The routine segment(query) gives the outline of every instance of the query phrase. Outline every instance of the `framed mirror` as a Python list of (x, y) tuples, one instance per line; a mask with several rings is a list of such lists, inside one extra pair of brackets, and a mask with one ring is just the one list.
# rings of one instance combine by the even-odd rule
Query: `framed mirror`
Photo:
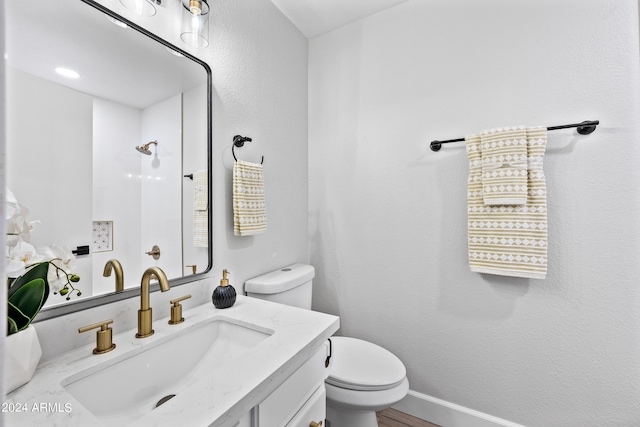
[[(40, 221), (31, 232), (30, 244), (37, 248), (56, 246), (76, 250), (74, 273), (81, 277), (74, 285), (81, 293), (51, 294), (37, 321), (138, 295), (142, 273), (150, 266), (162, 267), (173, 286), (192, 281), (212, 266), (211, 191), (207, 183), (211, 182), (211, 73), (207, 64), (90, 0), (9, 0), (5, 2), (6, 36), (7, 186), (19, 203), (29, 209), (28, 221)], [(113, 259), (120, 261), (124, 274), (124, 290), (116, 292), (115, 277), (103, 276), (106, 263)]]

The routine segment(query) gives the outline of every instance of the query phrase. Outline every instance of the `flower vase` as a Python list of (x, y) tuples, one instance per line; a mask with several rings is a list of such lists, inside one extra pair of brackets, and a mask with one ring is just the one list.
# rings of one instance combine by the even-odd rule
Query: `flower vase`
[(42, 355), (42, 351), (38, 337), (34, 326), (30, 325), (22, 331), (6, 336), (5, 343), (4, 376), (5, 393), (8, 393), (25, 384), (30, 381), (34, 373)]

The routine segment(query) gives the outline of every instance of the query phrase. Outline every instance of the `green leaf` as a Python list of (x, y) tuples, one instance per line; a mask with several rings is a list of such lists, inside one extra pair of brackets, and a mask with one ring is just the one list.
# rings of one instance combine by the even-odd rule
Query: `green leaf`
[(17, 324), (20, 331), (25, 328), (35, 317), (37, 315), (44, 304), (48, 295), (48, 287), (44, 279), (40, 278), (36, 278), (19, 287), (8, 299), (10, 304), (9, 307), (12, 305), (21, 313), (28, 318), (27, 324), (23, 326), (16, 318), (12, 318)]
[(10, 335), (14, 333), (18, 332), (17, 326), (16, 325), (14, 321), (10, 318), (8, 318), (8, 324), (7, 331), (7, 335)]
[(29, 325), (31, 321), (28, 316), (24, 315), (15, 305), (8, 301), (8, 335), (15, 333)]
[(49, 262), (44, 262), (36, 264), (22, 275), (15, 279), (11, 284), (8, 291), (8, 299), (22, 287), (35, 279), (39, 278), (43, 280), (45, 285), (44, 301), (42, 302), (43, 306), (49, 295), (50, 290), (47, 279), (49, 268)]

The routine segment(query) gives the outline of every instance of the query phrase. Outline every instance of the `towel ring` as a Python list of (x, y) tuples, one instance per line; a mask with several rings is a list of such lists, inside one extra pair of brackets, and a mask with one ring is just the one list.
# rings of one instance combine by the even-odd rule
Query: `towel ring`
[[(237, 161), (237, 158), (235, 154), (234, 148), (237, 147), (243, 147), (245, 142), (251, 142), (252, 138), (248, 137), (244, 137), (240, 135), (236, 135), (233, 137), (232, 152), (235, 161)], [(263, 164), (264, 160), (264, 156), (262, 156), (261, 164)]]

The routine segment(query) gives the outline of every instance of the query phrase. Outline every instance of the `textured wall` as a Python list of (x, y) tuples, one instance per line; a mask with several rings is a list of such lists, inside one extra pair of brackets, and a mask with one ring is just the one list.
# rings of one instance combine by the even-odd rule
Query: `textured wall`
[[(118, 0), (96, 0), (206, 62), (212, 68), (214, 201), (214, 276), (220, 279), (222, 268), (229, 268), (231, 283), (240, 287), (247, 279), (290, 263), (308, 261), (307, 232), (307, 71), (308, 41), (272, 2), (263, 0), (222, 0), (211, 2), (209, 48), (193, 49), (181, 42), (179, 34), (181, 3), (176, 1), (164, 2), (153, 18), (140, 18), (123, 8)], [(231, 175), (233, 160), (231, 151), (232, 139), (235, 134), (249, 135), (254, 140), (236, 151), (238, 158), (249, 161), (260, 161), (261, 155), (265, 156), (264, 166), (268, 222), (267, 234), (250, 237), (233, 237)]]
[[(640, 426), (640, 267), (638, 83), (638, 13), (636, 0), (536, 1), (413, 0), (310, 41), (309, 84), (310, 232), (311, 263), (317, 267), (313, 308), (341, 315), (342, 334), (365, 338), (389, 348), (406, 363), (412, 390), (528, 426)], [(579, 136), (572, 130), (550, 132), (544, 168), (548, 186), (549, 234), (549, 272), (545, 280), (528, 280), (470, 273), (466, 257), (466, 183), (468, 168), (464, 144), (450, 144), (437, 153), (429, 151), (430, 140), (456, 138), (488, 128), (509, 125), (557, 125), (598, 118), (602, 124), (592, 136)]]

